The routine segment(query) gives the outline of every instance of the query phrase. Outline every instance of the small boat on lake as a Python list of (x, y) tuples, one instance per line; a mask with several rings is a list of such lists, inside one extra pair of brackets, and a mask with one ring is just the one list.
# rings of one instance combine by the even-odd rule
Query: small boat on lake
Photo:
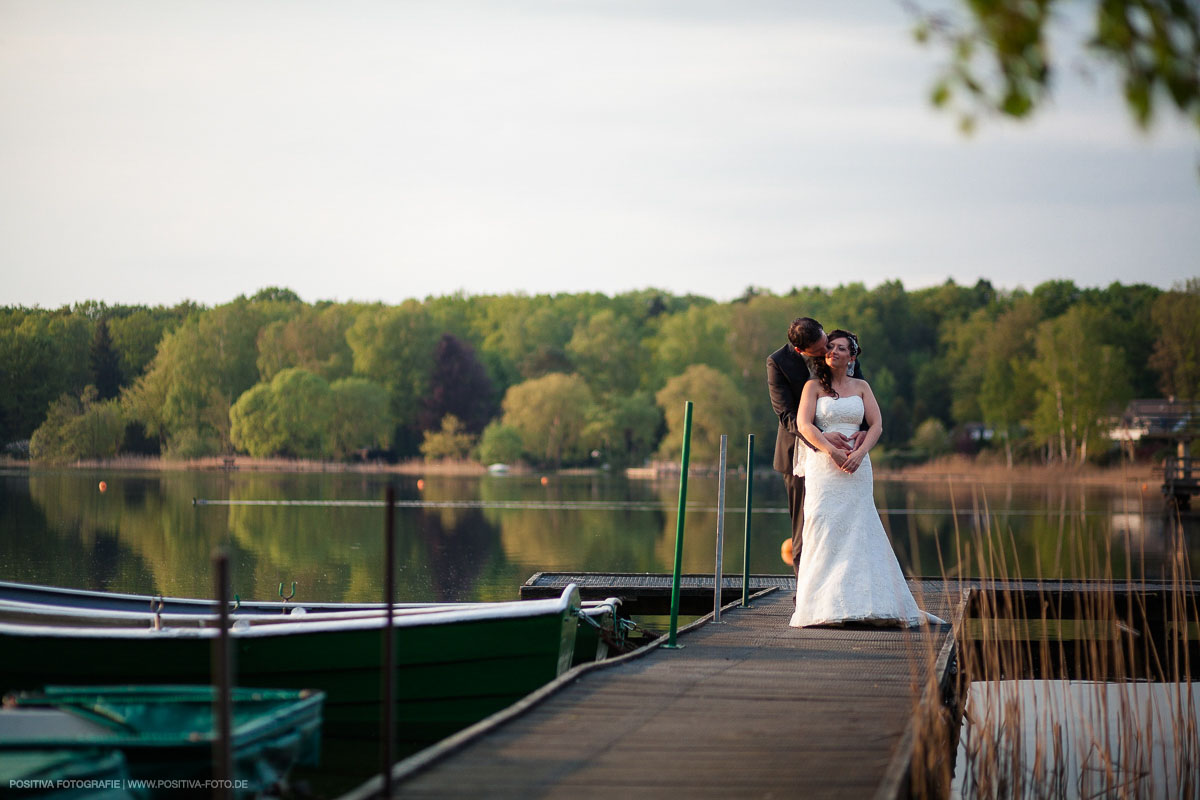
[[(396, 608), (393, 618), (395, 659), (395, 712), (398, 746), (412, 750), (436, 741), (507, 706), (568, 670), (572, 660), (581, 605), (577, 588), (571, 584), (557, 599)], [(0, 652), (21, 655), (0, 660), (0, 690), (37, 689), (46, 684), (211, 684), (209, 650), (218, 632), (211, 614), (162, 615), (159, 629), (148, 626), (148, 605), (137, 620), (114, 627), (110, 622), (126, 612), (85, 612), (43, 603), (41, 613), (53, 615), (53, 621), (0, 621)], [(316, 611), (300, 615), (264, 614), (236, 617), (230, 631), (237, 686), (322, 689), (326, 695), (325, 732), (340, 738), (377, 738), (381, 691), (381, 644), (386, 615), (377, 606), (345, 612)], [(0, 605), (0, 620), (9, 612), (30, 615), (34, 604), (11, 601)]]
[[(47, 779), (56, 784), (67, 767), (77, 776), (80, 763), (98, 765), (90, 770), (94, 786), (110, 786), (116, 790), (134, 789), (132, 796), (161, 797), (173, 795), (193, 782), (212, 780), (213, 714), (214, 688), (206, 686), (48, 687), (38, 692), (24, 692), (6, 696), (0, 715), (0, 782), (9, 787), (24, 781), (44, 786)], [(285, 780), (294, 764), (316, 765), (319, 760), (323, 692), (306, 690), (233, 689), (232, 694), (231, 746), (235, 797), (256, 797)]]
[[(209, 627), (218, 624), (217, 605), (213, 600), (104, 592), (6, 582), (0, 582), (0, 622), (118, 627), (150, 627), (154, 625)], [(615, 597), (581, 603), (572, 666), (598, 660), (628, 651), (626, 636), (630, 623), (620, 617), (620, 599)], [(382, 603), (316, 603), (239, 601), (229, 607), (229, 617), (237, 623), (259, 625), (290, 621), (310, 622), (372, 616), (386, 612)], [(490, 607), (495, 603), (424, 602), (393, 604), (394, 613), (408, 614)]]
[[(166, 614), (217, 614), (219, 605), (213, 599), (169, 597), (85, 590), (5, 581), (0, 581), (0, 600), (42, 605), (87, 609), (137, 612), (149, 610), (152, 604)], [(383, 603), (308, 603), (285, 601), (238, 601), (230, 605), (230, 614), (281, 614), (294, 612), (299, 609), (310, 612), (326, 612), (372, 610), (385, 610)], [(423, 603), (396, 603), (393, 608), (423, 608), (435, 605), (463, 607), (469, 604)]]

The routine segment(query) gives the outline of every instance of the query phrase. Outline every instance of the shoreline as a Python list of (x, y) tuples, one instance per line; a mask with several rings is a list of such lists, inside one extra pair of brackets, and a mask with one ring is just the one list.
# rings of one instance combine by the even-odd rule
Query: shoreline
[[(427, 462), (417, 459), (393, 464), (381, 461), (355, 463), (298, 459), (257, 459), (246, 456), (214, 457), (186, 460), (169, 460), (158, 456), (127, 457), (108, 460), (90, 460), (64, 464), (52, 464), (5, 458), (0, 459), (0, 469), (25, 469), (107, 470), (159, 472), (196, 471), (393, 474), (418, 476), (429, 475), (474, 477), (490, 474), (486, 466), (474, 461)], [(875, 468), (876, 477), (887, 480), (916, 482), (1033, 483), (1075, 483), (1093, 485), (1158, 485), (1161, 481), (1160, 471), (1151, 463), (1145, 462), (1108, 467), (1017, 464), (1010, 471), (1004, 464), (958, 456), (951, 456), (897, 469)], [(678, 478), (678, 468), (671, 464), (658, 464), (653, 466), (626, 470), (623, 475), (636, 480), (668, 480)], [(611, 474), (600, 468), (566, 468), (558, 470), (537, 470), (525, 465), (509, 465), (508, 475), (556, 474), (564, 476)], [(715, 475), (713, 467), (697, 465), (688, 470), (691, 476)], [(767, 476), (775, 472), (768, 465), (755, 469), (756, 474)], [(729, 474), (743, 474), (745, 468), (729, 469)]]

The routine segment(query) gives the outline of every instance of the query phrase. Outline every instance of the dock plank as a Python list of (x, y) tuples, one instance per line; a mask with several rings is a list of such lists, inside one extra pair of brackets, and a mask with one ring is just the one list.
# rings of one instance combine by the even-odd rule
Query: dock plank
[[(912, 711), (930, 669), (948, 671), (945, 654), (952, 645), (950, 625), (910, 630), (862, 627), (793, 629), (786, 626), (793, 600), (790, 592), (777, 590), (744, 608), (728, 608), (719, 624), (702, 624), (679, 637), (682, 649), (649, 648), (647, 652), (582, 671), (520, 711), (447, 744), (443, 751), (398, 764), (394, 796), (403, 798), (516, 797), (612, 798), (614, 791), (639, 797), (782, 797), (855, 798), (894, 795), (899, 781), (897, 767), (911, 743)], [(949, 621), (963, 614), (962, 595), (915, 584), (925, 609)]]

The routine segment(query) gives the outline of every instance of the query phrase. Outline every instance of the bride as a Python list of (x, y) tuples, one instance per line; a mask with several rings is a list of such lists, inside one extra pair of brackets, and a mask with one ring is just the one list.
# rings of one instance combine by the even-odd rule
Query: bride
[[(861, 622), (885, 625), (917, 626), (925, 622), (944, 622), (920, 610), (909, 590), (874, 504), (872, 468), (868, 453), (881, 436), (881, 412), (867, 381), (847, 376), (847, 368), (861, 353), (855, 335), (840, 329), (829, 334), (825, 363), (817, 365), (817, 380), (809, 380), (804, 386), (797, 416), (799, 430), (815, 450), (796, 444), (796, 473), (805, 475), (804, 518), (804, 544), (798, 569), (796, 607), (789, 624), (794, 627)], [(851, 452), (830, 444), (822, 432), (837, 432), (849, 437), (859, 430), (864, 417), (869, 427), (861, 444)]]

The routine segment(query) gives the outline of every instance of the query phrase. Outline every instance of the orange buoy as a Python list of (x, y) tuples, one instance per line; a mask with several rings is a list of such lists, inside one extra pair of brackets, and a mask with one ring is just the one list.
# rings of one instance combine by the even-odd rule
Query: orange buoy
[(548, 479), (546, 476), (542, 476), (540, 480), (541, 485), (545, 486), (548, 485)]
[(788, 538), (782, 541), (780, 552), (781, 558), (785, 564), (789, 565), (789, 566), (793, 564), (793, 547), (791, 538)]
[(102, 493), (106, 492), (107, 488), (107, 483), (104, 481), (100, 481), (98, 485), (98, 490)]
[(417, 489), (420, 491), (424, 489), (425, 484), (423, 479), (418, 479), (417, 484)]

